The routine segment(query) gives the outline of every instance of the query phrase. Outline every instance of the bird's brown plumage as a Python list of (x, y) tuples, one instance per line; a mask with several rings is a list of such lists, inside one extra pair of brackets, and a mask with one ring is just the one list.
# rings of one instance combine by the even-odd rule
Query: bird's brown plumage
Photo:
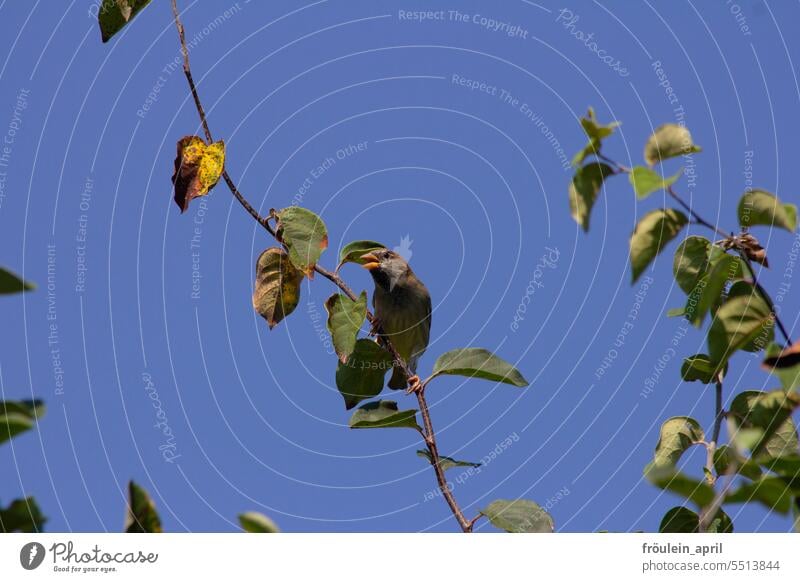
[[(365, 268), (369, 269), (375, 283), (373, 302), (375, 313), (383, 333), (390, 341), (407, 364), (412, 373), (416, 372), (417, 362), (428, 346), (430, 335), (432, 308), (430, 295), (426, 287), (416, 276), (406, 261), (399, 254), (383, 249), (365, 255)], [(406, 388), (407, 383), (406, 375), (400, 367), (394, 367), (392, 376), (388, 384), (389, 388), (398, 389)]]

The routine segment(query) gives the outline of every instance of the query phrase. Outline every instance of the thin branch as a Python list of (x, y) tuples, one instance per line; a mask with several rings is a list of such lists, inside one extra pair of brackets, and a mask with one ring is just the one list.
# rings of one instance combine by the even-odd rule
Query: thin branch
[(631, 173), (631, 168), (619, 163), (603, 154), (599, 151), (593, 151), (594, 155), (598, 158), (614, 166), (617, 173)]
[(732, 475), (725, 474), (728, 478), (721, 488), (716, 492), (715, 496), (710, 505), (702, 509), (700, 513), (699, 526), (699, 531), (702, 533), (707, 533), (712, 521), (713, 521), (723, 504), (728, 490), (734, 480)]
[(714, 458), (719, 440), (722, 422), (725, 417), (725, 412), (723, 409), (723, 389), (722, 376), (720, 372), (717, 378), (715, 389), (715, 417), (712, 438), (706, 445), (707, 451), (707, 460), (706, 465), (707, 473), (711, 486), (715, 483), (717, 478), (714, 475)]
[(177, 0), (172, 0), (172, 7), (176, 26), (178, 31), (183, 59), (183, 67), (184, 73), (188, 81), (193, 98), (202, 123), (206, 138), (210, 144), (213, 140), (202, 103), (199, 96), (191, 71), (188, 48), (185, 38), (185, 31), (180, 18), (179, 10), (177, 4)]
[[(429, 452), (440, 490), (463, 532), (470, 533), (475, 520), (471, 522), (466, 518), (450, 490), (442, 467), (429, 410), (424, 394), (424, 386), (415, 391), (423, 420), (424, 429), (423, 438)], [(183, 68), (207, 141), (212, 144), (213, 139), (207, 119), (191, 70), (188, 47), (185, 40), (185, 33), (176, 0), (172, 0), (173, 14), (180, 41), (183, 58)], [(222, 176), (231, 192), (241, 205), (271, 236), (276, 237), (276, 231), (269, 222), (270, 217), (263, 217), (249, 202), (240, 191), (226, 170), (224, 170)], [(376, 330), (380, 342), (392, 355), (394, 365), (402, 369), (408, 379), (415, 376), (389, 339), (383, 334), (379, 326)], [(357, 300), (357, 296), (338, 274), (316, 264), (314, 270), (335, 285), (353, 301)], [(374, 325), (378, 323), (374, 315), (368, 309), (367, 320)]]
[(472, 524), (464, 515), (453, 495), (449, 487), (442, 467), (428, 406), (424, 395), (425, 389), (420, 389), (416, 393), (422, 417), (425, 434), (425, 443), (432, 457), (431, 461), (434, 469), (439, 487), (452, 512), (464, 533), (470, 533), (472, 528)]
[[(715, 418), (712, 439), (708, 447), (708, 456), (707, 467), (709, 474), (713, 476), (714, 466), (714, 456), (720, 436), (722, 422), (726, 415), (723, 406), (723, 386), (722, 371), (717, 376), (715, 391)], [(733, 480), (729, 467), (725, 473), (730, 478), (716, 492), (713, 500), (711, 504), (701, 510), (699, 520), (699, 531), (703, 533), (707, 532), (709, 527), (724, 503), (725, 497)], [(723, 475), (718, 475), (713, 478), (712, 486), (716, 484), (717, 480)]]
[(677, 194), (671, 185), (666, 188), (667, 193), (681, 205), (695, 220), (699, 224), (714, 231), (721, 236), (727, 238), (730, 234), (723, 231), (716, 226), (702, 218), (694, 209)]

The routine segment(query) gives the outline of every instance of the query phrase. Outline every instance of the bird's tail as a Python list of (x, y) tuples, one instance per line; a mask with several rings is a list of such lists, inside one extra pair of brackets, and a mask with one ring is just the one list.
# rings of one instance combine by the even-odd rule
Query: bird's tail
[(393, 367), (393, 373), (388, 384), (389, 388), (398, 390), (399, 389), (405, 389), (407, 386), (407, 377), (402, 368), (398, 367)]

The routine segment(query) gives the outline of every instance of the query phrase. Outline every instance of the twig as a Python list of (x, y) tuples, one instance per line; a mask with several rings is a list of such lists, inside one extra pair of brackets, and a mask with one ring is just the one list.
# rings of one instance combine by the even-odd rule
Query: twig
[(442, 467), (428, 406), (424, 394), (425, 390), (421, 389), (416, 392), (425, 431), (424, 438), (425, 443), (432, 457), (431, 462), (435, 471), (438, 484), (441, 491), (452, 512), (464, 533), (470, 533), (472, 529), (472, 524), (464, 515), (453, 495), (449, 487)]
[[(424, 394), (424, 387), (416, 391), (424, 428), (423, 439), (429, 452), (440, 490), (463, 532), (470, 533), (475, 520), (471, 522), (466, 518), (450, 490), (442, 467), (429, 410)], [(185, 40), (185, 33), (176, 0), (172, 0), (173, 14), (180, 41), (183, 58), (183, 68), (207, 141), (212, 144), (213, 139), (207, 119), (191, 70), (188, 47)], [(222, 177), (233, 195), (243, 207), (271, 236), (276, 237), (276, 232), (269, 222), (269, 217), (263, 217), (249, 202), (240, 191), (226, 170), (223, 170)], [(392, 355), (394, 365), (400, 367), (408, 379), (414, 375), (389, 339), (382, 332), (379, 326), (376, 331), (381, 343)], [(335, 285), (353, 301), (357, 300), (357, 296), (338, 274), (316, 264), (314, 270)], [(371, 324), (376, 325), (376, 317), (367, 309), (367, 319)]]
[(716, 226), (702, 218), (696, 211), (675, 192), (673, 186), (668, 186), (666, 190), (668, 194), (680, 204), (695, 220), (699, 224), (715, 232), (721, 236), (727, 238), (730, 234), (723, 231)]
[(715, 417), (712, 438), (710, 442), (706, 444), (707, 452), (707, 457), (706, 468), (711, 486), (716, 482), (716, 477), (714, 477), (714, 458), (719, 440), (722, 422), (725, 416), (725, 412), (723, 409), (723, 386), (721, 372), (717, 378), (715, 389)]
[[(709, 471), (709, 475), (714, 475), (714, 456), (720, 436), (722, 422), (726, 414), (723, 408), (723, 385), (722, 372), (718, 372), (715, 390), (715, 418), (712, 439), (708, 446), (708, 455), (707, 468)], [(729, 474), (730, 470), (728, 467), (725, 474), (730, 477), (715, 494), (714, 498), (709, 506), (701, 509), (698, 528), (701, 533), (707, 532), (711, 523), (723, 505), (727, 491), (733, 479)], [(720, 477), (724, 475), (718, 475), (713, 478), (712, 487)]]
[(614, 166), (617, 173), (631, 173), (631, 168), (619, 163), (603, 154), (599, 151), (593, 151), (594, 155), (598, 158)]
[(183, 59), (183, 67), (184, 73), (188, 81), (193, 98), (202, 123), (206, 138), (210, 144), (213, 140), (207, 120), (206, 115), (195, 84), (193, 78), (190, 65), (188, 48), (185, 38), (185, 31), (181, 21), (177, 4), (177, 0), (172, 0), (172, 6), (175, 23), (178, 31)]
[(472, 533), (475, 523), (480, 520), (480, 518), (484, 516), (481, 512), (469, 522), (470, 533), (471, 531)]
[(725, 497), (729, 488), (733, 481), (733, 475), (728, 475), (727, 472), (724, 476), (729, 477), (723, 485), (716, 493), (714, 498), (709, 506), (701, 509), (699, 523), (699, 531), (702, 533), (707, 533), (709, 527), (724, 503)]

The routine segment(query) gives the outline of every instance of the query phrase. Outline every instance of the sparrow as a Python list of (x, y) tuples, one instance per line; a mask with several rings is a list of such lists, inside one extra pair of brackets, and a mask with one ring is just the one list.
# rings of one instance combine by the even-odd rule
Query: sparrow
[(376, 320), (373, 330), (380, 331), (383, 337), (389, 340), (414, 376), (408, 378), (401, 367), (395, 365), (388, 386), (393, 389), (401, 389), (411, 385), (410, 392), (419, 388), (419, 378), (415, 375), (418, 361), (427, 348), (430, 337), (432, 306), (430, 295), (426, 287), (416, 276), (404, 258), (389, 249), (380, 249), (361, 256), (363, 267), (369, 271), (375, 284), (373, 303)]

